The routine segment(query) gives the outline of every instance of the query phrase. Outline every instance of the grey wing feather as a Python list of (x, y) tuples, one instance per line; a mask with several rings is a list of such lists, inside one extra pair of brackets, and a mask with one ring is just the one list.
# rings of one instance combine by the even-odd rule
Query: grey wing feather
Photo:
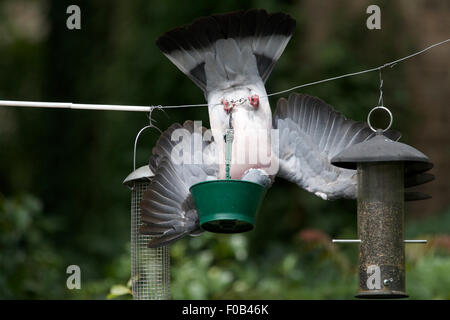
[[(148, 190), (144, 192), (142, 200), (140, 204), (142, 224), (140, 230), (141, 234), (152, 235), (148, 247), (158, 247), (167, 245), (187, 235), (197, 235), (201, 234), (197, 212), (189, 189), (193, 184), (207, 180), (217, 179), (218, 164), (212, 159), (215, 155), (214, 148), (215, 142), (203, 141), (202, 134), (206, 129), (202, 127), (197, 128), (192, 121), (186, 121), (183, 126), (174, 124), (162, 134), (153, 150), (153, 154), (149, 161), (149, 165), (155, 175), (151, 181)], [(192, 147), (196, 143), (200, 143), (202, 160), (196, 162), (198, 155), (194, 154)], [(188, 161), (177, 162), (172, 154), (175, 148), (179, 148), (181, 158)], [(176, 129), (181, 129), (181, 141), (172, 141)]]
[[(330, 106), (318, 98), (301, 94), (291, 94), (288, 99), (279, 99), (274, 116), (274, 128), (279, 130), (279, 150), (280, 167), (278, 175), (325, 199), (348, 198), (356, 198), (356, 171), (336, 167), (330, 164), (330, 158), (351, 145), (364, 141), (372, 137), (373, 133), (366, 123), (349, 120)], [(391, 130), (385, 134), (393, 140), (397, 140), (401, 137), (398, 132)]]

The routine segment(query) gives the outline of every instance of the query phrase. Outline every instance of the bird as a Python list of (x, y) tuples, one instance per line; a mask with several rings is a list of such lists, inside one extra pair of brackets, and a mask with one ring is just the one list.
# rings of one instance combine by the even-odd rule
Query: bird
[[(285, 179), (325, 200), (344, 198), (356, 199), (356, 171), (332, 166), (330, 161), (333, 156), (352, 145), (369, 139), (375, 135), (367, 124), (349, 119), (319, 98), (299, 93), (291, 93), (287, 99), (280, 97), (273, 115), (265, 87), (265, 83), (292, 36), (296, 25), (295, 19), (283, 12), (269, 13), (263, 9), (250, 9), (202, 17), (189, 24), (171, 30), (160, 36), (156, 43), (164, 55), (202, 90), (207, 101), (211, 130), (189, 119), (182, 124), (175, 123), (162, 133), (153, 149), (149, 162), (149, 167), (155, 175), (143, 195), (140, 204), (142, 224), (140, 234), (151, 235), (148, 247), (153, 248), (168, 245), (188, 235), (198, 237), (202, 232), (196, 207), (189, 189), (192, 185), (204, 181), (225, 179), (226, 173), (225, 154), (227, 133), (233, 132), (231, 159), (237, 159), (243, 154), (250, 157), (262, 151), (266, 156), (264, 160), (230, 162), (229, 177), (257, 183), (269, 189), (277, 176)], [(392, 140), (398, 140), (401, 134), (393, 129), (383, 133)], [(175, 156), (182, 154), (182, 161)], [(195, 144), (195, 152), (190, 152)]]

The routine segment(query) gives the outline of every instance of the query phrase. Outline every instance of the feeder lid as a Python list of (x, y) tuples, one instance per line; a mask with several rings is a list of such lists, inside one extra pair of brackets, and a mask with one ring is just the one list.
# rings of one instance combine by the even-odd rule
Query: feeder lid
[(415, 201), (431, 199), (432, 198), (431, 195), (426, 194), (418, 191), (405, 191), (404, 196), (404, 200), (409, 202), (410, 201)]
[(131, 187), (133, 182), (141, 180), (148, 180), (152, 177), (154, 177), (154, 174), (150, 169), (148, 165), (139, 168), (129, 174), (123, 182), (123, 184), (128, 186)]
[(382, 131), (377, 131), (375, 136), (373, 138), (351, 146), (349, 148), (345, 149), (331, 159), (331, 164), (342, 168), (351, 169), (357, 169), (357, 163), (388, 162), (404, 162), (406, 171), (407, 173), (414, 172), (423, 172), (432, 168), (433, 166), (428, 157), (416, 149), (406, 144), (394, 141), (382, 134)]

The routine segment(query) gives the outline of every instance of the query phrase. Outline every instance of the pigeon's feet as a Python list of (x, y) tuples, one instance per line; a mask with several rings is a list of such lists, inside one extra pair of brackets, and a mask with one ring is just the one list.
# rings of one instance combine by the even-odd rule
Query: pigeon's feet
[(273, 182), (270, 176), (262, 169), (256, 169), (252, 168), (245, 171), (245, 172), (242, 176), (241, 180), (243, 180), (253, 182), (259, 184), (266, 188), (269, 188)]
[(259, 96), (256, 94), (255, 94), (250, 97), (248, 97), (248, 98), (250, 105), (252, 105), (254, 109), (257, 109), (259, 106)]
[(233, 110), (234, 104), (229, 104), (231, 103), (223, 98), (221, 101), (222, 105), (223, 104), (225, 112), (228, 114)]

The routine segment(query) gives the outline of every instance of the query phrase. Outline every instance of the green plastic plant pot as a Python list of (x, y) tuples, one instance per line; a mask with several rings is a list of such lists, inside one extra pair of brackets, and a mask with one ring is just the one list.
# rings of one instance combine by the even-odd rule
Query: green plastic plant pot
[(218, 233), (240, 233), (254, 229), (255, 218), (266, 193), (266, 188), (258, 184), (249, 181), (235, 180), (229, 180), (217, 180), (201, 182), (194, 185), (190, 188), (197, 210), (199, 217), (201, 228), (207, 231)]

